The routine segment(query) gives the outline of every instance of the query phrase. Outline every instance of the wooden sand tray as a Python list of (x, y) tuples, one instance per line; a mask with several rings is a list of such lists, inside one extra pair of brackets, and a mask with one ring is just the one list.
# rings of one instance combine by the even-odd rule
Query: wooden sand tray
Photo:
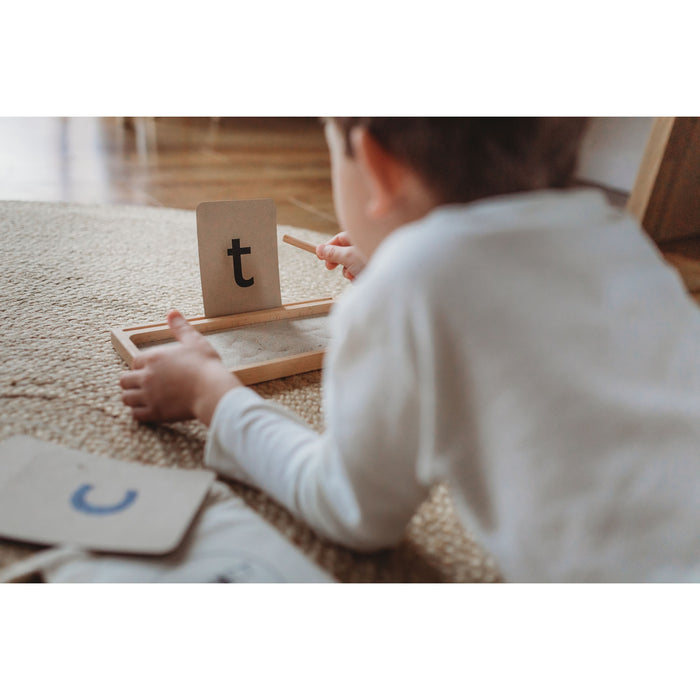
[[(268, 309), (209, 318), (203, 317), (188, 319), (189, 323), (201, 333), (206, 335), (220, 354), (225, 365), (243, 383), (248, 385), (289, 376), (300, 373), (321, 369), (327, 336), (324, 332), (326, 318), (333, 304), (333, 298), (292, 303)], [(113, 347), (130, 368), (139, 352), (150, 347), (174, 341), (174, 337), (166, 323), (128, 327), (123, 329), (110, 329)], [(244, 331), (259, 331), (252, 349), (249, 340), (248, 354), (262, 358), (252, 362), (242, 361), (240, 355), (232, 357), (227, 351), (245, 344)], [(284, 330), (289, 342), (271, 351), (274, 356), (266, 359), (266, 338), (271, 339), (285, 335)], [(290, 349), (300, 343), (313, 346), (308, 350), (289, 354)], [(302, 328), (304, 321), (311, 330)], [(314, 319), (320, 322), (313, 325)]]

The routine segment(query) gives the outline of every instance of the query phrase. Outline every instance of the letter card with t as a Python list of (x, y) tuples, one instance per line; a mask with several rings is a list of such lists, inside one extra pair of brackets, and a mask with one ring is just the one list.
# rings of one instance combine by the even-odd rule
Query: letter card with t
[(203, 202), (196, 208), (199, 259), (205, 317), (212, 317), (253, 311), (280, 306), (281, 302), (279, 275), (275, 205), (271, 199)]

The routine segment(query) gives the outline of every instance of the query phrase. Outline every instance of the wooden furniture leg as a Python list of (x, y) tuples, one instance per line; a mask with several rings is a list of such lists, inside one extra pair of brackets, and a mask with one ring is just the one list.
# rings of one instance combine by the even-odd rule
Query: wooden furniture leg
[(700, 238), (700, 117), (669, 118), (655, 118), (634, 186), (630, 195), (627, 208), (641, 223), (645, 231), (658, 243), (680, 239)]
[(656, 243), (668, 262), (677, 268), (690, 294), (700, 303), (700, 117), (670, 118), (655, 118), (635, 183), (627, 204), (628, 211), (639, 220), (643, 228)]

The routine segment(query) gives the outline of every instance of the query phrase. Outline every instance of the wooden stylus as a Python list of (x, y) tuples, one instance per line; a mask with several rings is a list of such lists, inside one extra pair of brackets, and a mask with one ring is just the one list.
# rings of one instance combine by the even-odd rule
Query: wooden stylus
[(282, 241), (314, 254), (316, 254), (316, 246), (314, 245), (287, 234), (283, 234)]

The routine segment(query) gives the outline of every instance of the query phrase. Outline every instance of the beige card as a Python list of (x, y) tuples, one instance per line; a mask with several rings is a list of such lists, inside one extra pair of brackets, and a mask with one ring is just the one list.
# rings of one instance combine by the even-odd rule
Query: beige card
[(151, 467), (129, 463), (65, 448), (23, 436), (17, 436), (0, 444), (0, 473), (10, 474), (7, 479), (0, 479), (0, 537), (42, 544), (70, 544), (98, 551), (157, 555), (172, 551), (180, 544), (216, 476), (210, 471)]
[(199, 204), (196, 211), (200, 272), (205, 316), (211, 317), (245, 312), (280, 306), (281, 302), (278, 260), (275, 204), (271, 199), (207, 202)]

